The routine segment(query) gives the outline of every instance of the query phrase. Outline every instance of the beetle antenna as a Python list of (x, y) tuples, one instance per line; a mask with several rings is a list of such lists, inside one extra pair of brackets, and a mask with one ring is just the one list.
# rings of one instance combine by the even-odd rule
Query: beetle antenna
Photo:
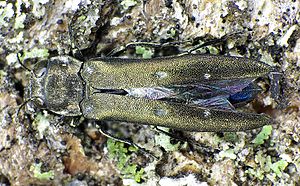
[(35, 74), (33, 75), (37, 78), (38, 77), (34, 72), (33, 70), (27, 67), (21, 62), (20, 57), (18, 52), (17, 55), (18, 63), (26, 70), (33, 74)]
[(18, 123), (20, 123), (19, 120), (19, 115), (22, 108), (28, 103), (34, 100), (31, 99), (29, 99), (27, 100), (20, 105), (16, 113), (16, 118)]
[(271, 96), (277, 103), (281, 103), (283, 99), (282, 95), (283, 95), (282, 83), (284, 82), (283, 79), (283, 74), (282, 72), (274, 71), (268, 75), (270, 82), (270, 88)]
[(30, 72), (33, 72), (32, 69), (30, 69), (23, 64), (20, 59), (19, 53), (17, 53), (17, 58), (20, 65), (25, 69)]
[[(72, 53), (75, 58), (79, 58), (80, 59), (84, 61), (86, 61), (83, 59), (85, 59), (81, 51), (77, 45), (76, 44), (74, 37), (73, 31), (71, 25), (71, 23), (68, 23), (68, 28), (69, 36), (71, 41)], [(79, 55), (76, 57), (77, 53)], [(73, 19), (70, 21), (73, 22)]]
[(25, 104), (28, 104), (30, 102), (34, 101), (34, 100), (39, 98), (42, 99), (39, 97), (34, 97), (30, 98), (23, 102), (19, 107), (16, 113), (16, 117), (18, 121), (19, 119), (18, 120), (21, 109), (25, 106), (27, 105)]

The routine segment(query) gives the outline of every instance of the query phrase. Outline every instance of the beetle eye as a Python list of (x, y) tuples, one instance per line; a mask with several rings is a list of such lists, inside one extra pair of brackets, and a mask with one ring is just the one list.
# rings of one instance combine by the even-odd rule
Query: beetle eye
[(36, 74), (36, 77), (39, 78), (40, 78), (45, 74), (46, 70), (46, 68), (44, 68), (40, 69)]
[(42, 98), (38, 97), (36, 97), (37, 103), (37, 104), (42, 105), (44, 105), (44, 100)]
[(35, 113), (36, 109), (37, 108), (38, 108), (44, 105), (44, 100), (40, 97), (33, 97), (29, 99), (24, 102), (23, 105), (26, 105), (26, 112), (31, 113)]

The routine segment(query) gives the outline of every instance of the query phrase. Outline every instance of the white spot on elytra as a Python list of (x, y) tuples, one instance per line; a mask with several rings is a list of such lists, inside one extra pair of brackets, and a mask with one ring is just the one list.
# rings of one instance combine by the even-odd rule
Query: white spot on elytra
[(211, 75), (209, 74), (204, 74), (204, 78), (206, 79), (210, 79)]
[(89, 106), (85, 107), (84, 111), (84, 115), (88, 115), (88, 114), (92, 113), (93, 109), (94, 110), (92, 106)]
[(204, 117), (209, 117), (211, 114), (210, 110), (205, 110), (204, 113)]
[(155, 109), (154, 112), (155, 115), (160, 116), (165, 116), (167, 113), (167, 111), (163, 109)]
[(86, 71), (88, 74), (92, 74), (94, 71), (92, 68), (88, 67), (87, 66)]
[(155, 73), (154, 76), (160, 79), (163, 79), (167, 77), (169, 75), (167, 73), (162, 71), (159, 71)]

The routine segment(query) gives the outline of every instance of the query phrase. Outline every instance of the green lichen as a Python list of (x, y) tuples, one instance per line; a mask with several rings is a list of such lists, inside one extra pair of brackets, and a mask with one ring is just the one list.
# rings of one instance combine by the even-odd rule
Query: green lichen
[(14, 14), (13, 5), (12, 3), (8, 3), (8, 5), (5, 1), (1, 1), (0, 4), (0, 27), (5, 27), (9, 26), (9, 21), (13, 16)]
[(117, 166), (121, 173), (124, 177), (133, 178), (136, 182), (140, 182), (142, 177), (144, 173), (144, 169), (142, 168), (138, 170), (138, 166), (135, 164), (129, 164), (130, 156), (132, 152), (136, 152), (138, 149), (134, 147), (130, 146), (129, 148), (124, 147), (124, 143), (118, 142), (111, 139), (108, 139), (107, 142), (107, 147), (109, 154), (109, 158), (114, 160), (117, 162)]
[(8, 64), (9, 65), (10, 65), (17, 62), (18, 61), (17, 54), (15, 53), (11, 53), (6, 56), (6, 60)]
[(288, 41), (291, 36), (292, 35), (294, 31), (298, 29), (298, 25), (294, 25), (290, 27), (282, 37), (277, 40), (277, 43), (278, 45), (287, 47), (288, 45)]
[(259, 166), (251, 168), (245, 171), (246, 174), (250, 174), (254, 176), (260, 180), (263, 180), (266, 174), (270, 172), (271, 168), (270, 167), (272, 163), (271, 160), (271, 156), (269, 156), (265, 157), (262, 151), (259, 151), (255, 157), (255, 162), (259, 164), (257, 165)]
[(224, 140), (231, 143), (235, 143), (239, 142), (239, 138), (237, 134), (234, 132), (227, 132), (225, 133), (224, 134)]
[(255, 162), (259, 164), (257, 165), (259, 166), (251, 168), (245, 171), (246, 174), (250, 174), (254, 176), (260, 180), (262, 180), (266, 177), (273, 182), (276, 182), (276, 176), (280, 178), (281, 176), (282, 178), (282, 171), (287, 167), (288, 163), (288, 162), (282, 159), (274, 163), (272, 163), (272, 160), (270, 155), (265, 156), (265, 155), (262, 151), (258, 151), (257, 155), (255, 157)]
[(267, 125), (263, 127), (261, 131), (252, 142), (253, 143), (256, 145), (260, 145), (264, 143), (265, 140), (269, 139), (270, 134), (271, 136), (272, 131), (272, 127), (271, 125)]
[(289, 163), (284, 160), (280, 160), (274, 163), (270, 166), (271, 170), (279, 177), (283, 176), (282, 175), (282, 171), (287, 167), (288, 164)]
[(138, 3), (134, 0), (123, 0), (121, 3), (122, 8), (125, 10), (129, 9), (131, 7), (136, 5)]
[(142, 58), (147, 59), (152, 58), (153, 54), (152, 50), (148, 48), (140, 46), (137, 46), (136, 49), (136, 54), (141, 55), (142, 55)]
[(224, 158), (225, 157), (232, 159), (236, 159), (237, 156), (236, 155), (234, 151), (234, 149), (226, 149), (228, 150), (224, 150), (219, 153), (220, 157)]
[(33, 173), (33, 177), (34, 177), (41, 180), (49, 180), (54, 178), (54, 171), (52, 170), (47, 172), (43, 172), (42, 174), (41, 169), (42, 163), (35, 163), (30, 166), (30, 171), (34, 172)]
[(246, 169), (245, 173), (248, 174), (252, 175), (260, 180), (263, 180), (264, 176), (264, 171), (260, 169), (253, 169), (251, 168), (247, 170)]
[(24, 59), (37, 58), (41, 58), (43, 59), (48, 57), (49, 55), (48, 50), (46, 49), (40, 49), (36, 47), (35, 47), (30, 51), (25, 51), (23, 55), (22, 55), (20, 59), (22, 60), (20, 61), (26, 60)]
[(160, 146), (164, 148), (165, 150), (171, 152), (169, 151), (174, 151), (178, 150), (179, 144), (180, 143), (174, 144), (171, 143), (171, 139), (170, 136), (167, 135), (162, 133), (159, 133), (159, 135), (155, 135), (155, 144), (158, 146)]
[[(280, 160), (274, 163), (271, 162), (271, 157), (269, 156), (265, 157), (260, 157), (259, 160), (260, 167), (258, 167), (254, 169), (251, 168), (245, 171), (245, 173), (250, 174), (256, 177), (260, 180), (262, 180), (266, 177), (265, 176), (271, 180), (273, 182), (277, 181), (275, 179), (276, 176), (280, 178), (282, 177), (282, 172), (287, 166), (288, 164), (289, 163), (284, 160)], [(271, 170), (275, 173), (275, 177), (271, 174)]]
[(48, 128), (49, 128), (50, 124), (48, 120), (44, 115), (40, 113), (41, 114), (38, 114), (33, 122), (33, 126), (38, 132), (38, 139), (42, 139), (44, 135), (44, 134)]
[(260, 62), (261, 61), (272, 66), (273, 66), (277, 65), (274, 63), (274, 59), (273, 59), (271, 54), (269, 52), (262, 49), (260, 50), (259, 51), (260, 55), (261, 54)]
[(38, 18), (40, 18), (46, 13), (46, 9), (44, 5), (50, 1), (48, 0), (35, 0), (33, 1), (32, 2), (32, 6), (33, 4), (32, 11), (33, 15)]
[(22, 42), (24, 39), (24, 32), (22, 31), (20, 31), (17, 36), (10, 39), (7, 39), (8, 43), (14, 44), (18, 43), (18, 44)]
[(15, 20), (14, 29), (24, 28), (24, 22), (26, 18), (26, 14), (24, 13), (20, 14), (22, 15), (17, 16)]
[(297, 156), (297, 159), (296, 157), (293, 163), (295, 165), (297, 170), (298, 170), (299, 173), (300, 171), (300, 156)]

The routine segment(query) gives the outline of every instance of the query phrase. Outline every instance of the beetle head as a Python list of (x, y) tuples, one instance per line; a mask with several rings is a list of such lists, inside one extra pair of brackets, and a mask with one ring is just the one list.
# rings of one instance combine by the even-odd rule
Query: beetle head
[(29, 100), (26, 111), (30, 111), (34, 108), (39, 108), (46, 109), (50, 111), (61, 115), (68, 116), (74, 116), (81, 115), (80, 107), (79, 104), (83, 97), (83, 82), (79, 74), (81, 67), (82, 62), (79, 61), (69, 56), (60, 56), (54, 57), (46, 61), (42, 61), (37, 64), (32, 71), (29, 85), (26, 89), (25, 99)]
[(25, 96), (24, 94), (26, 105), (26, 112), (30, 113), (34, 112), (36, 108), (43, 108), (43, 106), (45, 101), (44, 86), (43, 86), (45, 82), (45, 76), (47, 73), (47, 61), (40, 61), (35, 65), (33, 70), (31, 70), (31, 72), (29, 84), (25, 89)]

